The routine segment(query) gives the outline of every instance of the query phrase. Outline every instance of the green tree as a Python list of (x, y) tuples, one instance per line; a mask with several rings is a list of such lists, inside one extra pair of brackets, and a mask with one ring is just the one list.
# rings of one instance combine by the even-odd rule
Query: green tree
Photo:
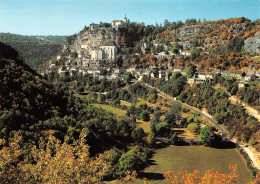
[(159, 111), (155, 111), (151, 120), (151, 122), (156, 124), (160, 122), (161, 112)]
[(147, 110), (143, 110), (140, 115), (141, 120), (145, 121), (149, 121), (150, 119), (149, 112)]
[(218, 137), (215, 132), (216, 131), (215, 127), (214, 127), (210, 125), (211, 126), (206, 126), (200, 129), (200, 139), (201, 139), (203, 144), (207, 146), (213, 146), (217, 144), (218, 138)]
[(187, 130), (188, 130), (194, 133), (198, 132), (199, 128), (198, 124), (196, 123), (192, 123), (187, 126)]
[(227, 47), (228, 47), (228, 51), (231, 52), (241, 52), (242, 49), (244, 44), (244, 41), (241, 37), (237, 36), (238, 37), (234, 37), (230, 42)]
[(132, 149), (127, 152), (128, 153), (123, 154), (119, 160), (120, 168), (125, 171), (130, 170), (130, 171), (137, 170), (138, 170), (140, 163), (140, 159), (137, 154), (137, 151), (134, 149)]
[(192, 76), (194, 75), (196, 71), (196, 67), (193, 65), (187, 68), (189, 69), (186, 70), (186, 74), (188, 78), (194, 77)]
[(178, 141), (178, 137), (176, 133), (175, 133), (171, 135), (170, 138), (171, 144), (176, 144)]
[(100, 104), (104, 103), (106, 98), (105, 95), (100, 93), (99, 95), (98, 93), (98, 103), (102, 103)]

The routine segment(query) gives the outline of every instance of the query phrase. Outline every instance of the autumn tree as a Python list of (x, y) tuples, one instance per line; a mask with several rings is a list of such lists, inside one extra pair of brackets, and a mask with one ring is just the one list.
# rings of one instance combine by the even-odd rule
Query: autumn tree
[(173, 184), (221, 184), (237, 184), (238, 175), (237, 170), (237, 163), (236, 165), (230, 164), (230, 168), (231, 172), (230, 174), (224, 174), (214, 170), (215, 169), (210, 169), (206, 171), (204, 175), (201, 175), (200, 171), (199, 170), (195, 170), (189, 174), (186, 169), (186, 171), (175, 172), (174, 170), (172, 171), (167, 171), (164, 175), (165, 178)]
[[(79, 140), (75, 141), (74, 144), (70, 144), (67, 137), (63, 143), (52, 135), (54, 131), (48, 131), (45, 139), (42, 137), (39, 143), (39, 148), (32, 146), (30, 150), (29, 150), (33, 160), (32, 164), (26, 159), (20, 162), (21, 150), (19, 144), (22, 138), (16, 134), (13, 141), (6, 148), (6, 146), (0, 150), (0, 180), (5, 183), (9, 182), (14, 183), (28, 182), (29, 183), (100, 183), (102, 179), (112, 168), (110, 162), (108, 162), (110, 154), (105, 156), (101, 154), (97, 157), (90, 157), (89, 152), (89, 147), (85, 142), (85, 133), (81, 133)], [(0, 140), (2, 145), (4, 140)]]

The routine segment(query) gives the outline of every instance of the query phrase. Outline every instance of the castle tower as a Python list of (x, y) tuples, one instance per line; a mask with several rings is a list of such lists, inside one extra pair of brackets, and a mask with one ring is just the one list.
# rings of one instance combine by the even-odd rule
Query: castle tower
[(127, 19), (126, 14), (124, 18), (124, 23), (127, 23)]

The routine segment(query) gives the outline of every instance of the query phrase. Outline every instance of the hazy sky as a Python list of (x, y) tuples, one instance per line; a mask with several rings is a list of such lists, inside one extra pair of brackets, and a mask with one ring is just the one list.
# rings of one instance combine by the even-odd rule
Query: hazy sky
[(0, 0), (0, 32), (7, 32), (28, 35), (68, 35), (76, 33), (83, 29), (84, 26), (93, 22), (97, 23), (101, 22), (111, 22), (111, 20), (123, 19), (125, 15), (133, 22), (145, 22), (146, 26), (148, 24), (163, 23), (165, 19), (172, 21), (180, 20), (184, 21), (188, 18), (197, 18), (211, 20), (224, 19), (234, 17), (241, 17), (243, 16), (252, 20), (253, 21), (260, 18), (260, 0)]

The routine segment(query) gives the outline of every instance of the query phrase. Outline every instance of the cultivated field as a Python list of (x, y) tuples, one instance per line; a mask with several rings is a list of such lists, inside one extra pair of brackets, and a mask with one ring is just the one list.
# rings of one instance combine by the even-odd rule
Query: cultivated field
[[(155, 154), (152, 159), (153, 163), (145, 170), (142, 176), (143, 178), (145, 177), (149, 179), (149, 183), (153, 184), (162, 183), (170, 183), (163, 179), (163, 173), (170, 170), (177, 170), (175, 171), (187, 170), (190, 172), (196, 169), (200, 170), (202, 174), (207, 170), (212, 168), (219, 171), (223, 173), (229, 173), (230, 171), (228, 168), (230, 163), (238, 164), (239, 180), (239, 184), (245, 184), (250, 181), (249, 177), (250, 173), (246, 166), (246, 162), (245, 161), (240, 154), (237, 149), (220, 149), (210, 148), (199, 146), (170, 146), (165, 148), (157, 149)], [(135, 183), (143, 183), (142, 179), (138, 179)]]

